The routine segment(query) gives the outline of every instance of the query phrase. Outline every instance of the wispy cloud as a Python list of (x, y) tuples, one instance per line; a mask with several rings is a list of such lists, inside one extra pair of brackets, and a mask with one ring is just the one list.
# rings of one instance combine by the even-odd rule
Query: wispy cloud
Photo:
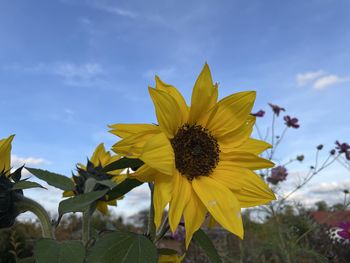
[(19, 167), (25, 164), (28, 165), (35, 165), (47, 164), (51, 163), (47, 160), (42, 158), (30, 157), (21, 157), (16, 155), (12, 155), (11, 158), (11, 163), (13, 167)]
[(334, 75), (328, 75), (323, 77), (322, 77), (318, 79), (314, 82), (313, 87), (318, 90), (321, 90), (331, 86), (333, 86), (340, 83), (347, 81), (349, 79), (338, 77), (340, 76)]
[(100, 10), (103, 11), (119, 16), (133, 19), (137, 17), (139, 15), (135, 12), (115, 5), (107, 4), (109, 3), (104, 3), (100, 1), (91, 1), (90, 4), (92, 7)]
[(349, 78), (347, 78), (341, 77), (335, 74), (330, 74), (322, 70), (317, 70), (319, 71), (313, 71), (302, 73), (300, 73), (296, 75), (296, 79), (297, 85), (301, 87), (309, 84), (311, 86), (315, 89), (318, 90), (322, 90), (327, 88), (349, 80)]
[(33, 65), (23, 65), (16, 63), (5, 65), (0, 66), (0, 70), (5, 71), (10, 71), (23, 73), (36, 74), (48, 74), (57, 76), (61, 77), (63, 81), (66, 85), (73, 86), (92, 86), (97, 83), (101, 81), (102, 77), (105, 73), (105, 71), (101, 65), (97, 63), (79, 63), (65, 62), (45, 63), (41, 62)]
[(63, 77), (64, 81), (67, 85), (74, 86), (89, 86), (97, 80), (104, 72), (103, 68), (99, 64), (93, 63), (80, 64), (66, 63), (62, 63), (55, 65), (52, 69), (52, 73), (57, 75)]
[(316, 71), (314, 71), (297, 74), (296, 79), (298, 86), (304, 86), (310, 82), (324, 75), (325, 73), (324, 71), (320, 70)]

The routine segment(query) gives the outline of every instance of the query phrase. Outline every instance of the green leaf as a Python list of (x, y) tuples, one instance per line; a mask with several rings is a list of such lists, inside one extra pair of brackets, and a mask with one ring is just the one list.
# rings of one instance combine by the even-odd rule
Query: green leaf
[(14, 184), (13, 188), (11, 189), (16, 190), (23, 189), (38, 188), (42, 188), (46, 189), (46, 188), (35, 182), (27, 181), (23, 180), (21, 181), (20, 181)]
[(159, 255), (173, 255), (179, 253), (176, 250), (168, 248), (158, 248), (157, 251)]
[(216, 263), (222, 263), (222, 261), (216, 249), (211, 240), (203, 230), (200, 229), (196, 231), (193, 236), (193, 240), (202, 248), (207, 255), (211, 262)]
[(62, 190), (74, 190), (75, 186), (72, 180), (67, 177), (66, 176), (40, 169), (32, 168), (25, 167), (29, 172), (38, 178), (42, 180), (47, 182), (49, 185), (53, 186)]
[(104, 167), (103, 170), (104, 172), (108, 172), (116, 170), (124, 169), (129, 168), (136, 169), (143, 165), (144, 163), (144, 162), (138, 159), (132, 159), (125, 157), (124, 157)]
[(25, 257), (27, 258), (18, 259), (17, 263), (35, 263), (35, 258), (33, 257)]
[(114, 200), (121, 197), (136, 187), (144, 183), (134, 179), (130, 179), (128, 178), (126, 179), (111, 190), (109, 191), (107, 195), (108, 197), (108, 201)]
[(67, 263), (65, 262), (83, 263), (85, 256), (85, 251), (84, 247), (80, 241), (72, 241), (58, 242), (54, 240), (50, 239), (40, 239), (35, 243), (34, 252), (34, 256), (36, 260), (35, 263)]
[(86, 263), (126, 263), (130, 262), (135, 263), (157, 263), (157, 250), (154, 244), (148, 239), (145, 236), (133, 233), (127, 232), (114, 232), (105, 235), (98, 240), (95, 245), (92, 249), (87, 258)]
[(111, 189), (117, 186), (118, 185), (114, 182), (110, 180), (104, 180), (100, 181), (96, 181), (96, 184), (98, 184), (106, 186)]
[(108, 189), (105, 189), (105, 190), (89, 192), (90, 193), (82, 194), (78, 195), (62, 201), (59, 204), (59, 215), (61, 216), (66, 213), (73, 212), (82, 212), (86, 210), (90, 204), (91, 204), (103, 196), (108, 192)]

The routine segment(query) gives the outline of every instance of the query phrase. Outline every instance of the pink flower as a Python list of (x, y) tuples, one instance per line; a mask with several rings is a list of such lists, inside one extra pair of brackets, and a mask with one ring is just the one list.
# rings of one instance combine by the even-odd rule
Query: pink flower
[(278, 107), (280, 106), (274, 104), (268, 103), (268, 104), (272, 109), (274, 113), (275, 113), (278, 117), (281, 111), (285, 111), (285, 109), (281, 107)]
[(298, 123), (298, 119), (296, 118), (292, 118), (288, 115), (286, 116), (284, 116), (285, 124), (288, 126), (286, 127), (291, 127), (296, 129), (300, 127), (300, 125)]
[(252, 116), (259, 117), (263, 117), (265, 113), (265, 111), (261, 110), (260, 110), (259, 111), (255, 113), (251, 113)]

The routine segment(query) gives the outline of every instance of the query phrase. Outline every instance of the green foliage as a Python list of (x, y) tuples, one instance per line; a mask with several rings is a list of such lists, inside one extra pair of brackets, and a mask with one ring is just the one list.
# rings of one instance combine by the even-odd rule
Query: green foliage
[(105, 172), (109, 172), (111, 171), (123, 169), (130, 168), (135, 170), (139, 168), (139, 167), (143, 165), (143, 161), (142, 161), (138, 159), (133, 159), (125, 157), (124, 157), (104, 167), (103, 170)]
[(42, 186), (38, 183), (29, 181), (21, 180), (23, 181), (19, 181), (15, 183), (12, 189), (15, 190), (20, 190), (34, 188), (42, 188), (46, 189), (46, 188)]
[(72, 241), (58, 242), (54, 240), (50, 239), (39, 239), (35, 244), (34, 251), (34, 255), (37, 263), (67, 263), (65, 262), (84, 263), (85, 253), (85, 249), (80, 241)]
[(154, 244), (148, 239), (145, 236), (129, 232), (114, 232), (105, 235), (98, 239), (96, 243), (88, 255), (86, 262), (89, 263), (117, 263), (122, 262), (145, 263), (157, 263), (157, 250)]
[(108, 199), (109, 201), (112, 200), (119, 198), (123, 196), (130, 191), (144, 183), (135, 179), (131, 179), (127, 178), (125, 180), (108, 192)]
[(221, 263), (222, 261), (219, 256), (217, 251), (211, 240), (206, 234), (203, 230), (199, 229), (194, 233), (193, 238), (201, 247), (210, 259), (212, 263)]
[(50, 185), (60, 189), (63, 190), (73, 190), (75, 186), (74, 185), (73, 181), (67, 177), (66, 176), (55, 173), (50, 172), (46, 170), (31, 168), (26, 167), (27, 170), (32, 174), (38, 178), (46, 182)]
[(61, 201), (59, 205), (59, 216), (61, 217), (63, 214), (71, 212), (84, 212), (89, 206), (90, 205), (103, 196), (108, 192), (108, 189), (105, 190), (95, 191), (84, 194), (78, 195), (65, 200)]

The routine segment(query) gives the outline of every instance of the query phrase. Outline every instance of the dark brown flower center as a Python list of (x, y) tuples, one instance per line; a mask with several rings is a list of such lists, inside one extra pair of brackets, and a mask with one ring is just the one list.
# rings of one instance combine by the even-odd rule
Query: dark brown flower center
[(195, 125), (186, 124), (179, 128), (177, 133), (171, 141), (172, 146), (175, 154), (175, 164), (180, 173), (185, 176), (190, 180), (198, 176), (206, 176), (210, 175), (219, 162), (219, 154), (220, 152), (219, 145), (215, 137), (206, 129), (199, 125)]

